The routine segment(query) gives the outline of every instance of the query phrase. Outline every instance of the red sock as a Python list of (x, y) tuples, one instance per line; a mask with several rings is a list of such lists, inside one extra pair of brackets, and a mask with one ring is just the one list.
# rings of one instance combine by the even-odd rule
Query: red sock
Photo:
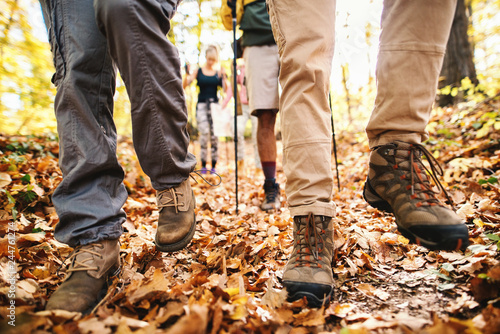
[(263, 161), (261, 162), (263, 171), (265, 178), (266, 179), (275, 179), (276, 173), (276, 162), (274, 161)]

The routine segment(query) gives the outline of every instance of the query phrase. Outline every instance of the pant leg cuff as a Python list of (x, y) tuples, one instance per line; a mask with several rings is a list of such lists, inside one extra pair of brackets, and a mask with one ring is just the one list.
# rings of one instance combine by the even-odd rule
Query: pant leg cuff
[(387, 135), (369, 139), (369, 145), (370, 149), (371, 149), (377, 146), (384, 145), (391, 143), (397, 140), (409, 143), (416, 144), (420, 144), (426, 139), (422, 134), (418, 133), (413, 133), (409, 134)]
[(336, 206), (334, 202), (330, 201), (329, 203), (321, 202), (317, 202), (313, 204), (308, 205), (304, 205), (289, 207), (291, 217), (300, 216), (305, 216), (312, 212), (315, 215), (319, 215), (323, 216), (334, 217), (336, 216)]

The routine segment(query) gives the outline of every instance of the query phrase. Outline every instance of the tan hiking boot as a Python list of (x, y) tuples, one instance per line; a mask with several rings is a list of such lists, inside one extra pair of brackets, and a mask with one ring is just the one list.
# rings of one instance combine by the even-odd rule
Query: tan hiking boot
[(99, 242), (87, 245), (79, 246), (75, 249), (70, 257), (71, 263), (68, 270), (69, 275), (56, 291), (51, 296), (46, 306), (46, 310), (64, 310), (73, 312), (89, 313), (106, 294), (107, 288), (107, 281), (110, 276), (117, 274), (120, 266), (120, 262), (119, 253), (120, 249), (118, 240), (104, 240)]
[[(436, 174), (442, 175), (442, 170), (435, 158), (421, 145), (396, 141), (396, 142), (376, 147), (371, 153), (370, 157), (368, 177), (364, 187), (364, 198), (371, 206), (394, 214), (399, 231), (412, 242), (433, 250), (444, 250), (465, 249), (468, 245), (468, 229), (461, 219), (451, 210), (443, 205), (436, 197), (437, 192), (433, 189), (428, 173), (445, 194), (451, 203), (451, 200), (437, 178)], [(430, 165), (430, 170), (423, 164), (421, 158), (424, 154)]]
[(276, 183), (274, 179), (270, 180), (265, 180), (264, 187), (265, 194), (265, 198), (261, 206), (261, 210), (266, 211), (274, 210), (278, 210), (281, 208), (280, 193), (280, 188), (278, 183)]
[(300, 299), (305, 297), (311, 307), (320, 307), (324, 304), (329, 303), (331, 295), (333, 291), (333, 275), (331, 263), (333, 258), (333, 222), (331, 217), (321, 216), (314, 216), (312, 213), (307, 216), (300, 216), (294, 217), (294, 223), (293, 227), (294, 241), (292, 254), (285, 268), (283, 276), (283, 285), (287, 289), (289, 302)]
[(190, 183), (189, 178), (178, 186), (157, 192), (157, 202), (159, 210), (158, 228), (156, 234), (155, 240), (156, 248), (163, 252), (172, 252), (180, 250), (187, 246), (192, 239), (195, 232), (196, 223), (195, 210), (195, 198)]

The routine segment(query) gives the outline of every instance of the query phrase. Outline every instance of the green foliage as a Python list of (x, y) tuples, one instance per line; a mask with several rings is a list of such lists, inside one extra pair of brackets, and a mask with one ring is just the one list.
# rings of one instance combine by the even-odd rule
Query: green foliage
[(31, 180), (31, 176), (29, 174), (25, 174), (21, 179), (21, 182), (24, 184), (29, 184)]
[(494, 129), (496, 131), (500, 130), (500, 111), (498, 110), (492, 112), (488, 112), (484, 114), (480, 117), (479, 122), (475, 123), (473, 126), (475, 126), (479, 123), (479, 129), (477, 133), (476, 138), (481, 138), (487, 136), (490, 132), (490, 131)]
[(11, 133), (31, 133), (52, 131), (56, 130), (55, 118), (53, 114), (53, 101), (55, 94), (55, 89), (50, 82), (53, 71), (52, 59), (50, 53), (50, 47), (46, 41), (42, 41), (35, 37), (34, 30), (29, 21), (30, 11), (39, 10), (39, 4), (33, 0), (8, 0), (0, 3), (2, 15), (0, 21), (0, 115), (2, 119), (0, 126), (0, 132)]
[(486, 184), (497, 184), (499, 183), (498, 178), (494, 177), (489, 177), (491, 178), (486, 179), (488, 180), (481, 179), (477, 182), (481, 185)]
[(455, 87), (451, 85), (446, 86), (440, 89), (439, 92), (440, 95), (450, 95), (455, 98), (459, 94), (465, 98), (470, 98), (478, 92), (484, 92), (484, 85), (480, 84), (476, 86), (471, 81), (467, 76), (466, 78), (462, 79), (460, 87)]
[(28, 185), (26, 191), (21, 191), (20, 190), (19, 195), (23, 202), (28, 204), (32, 202), (36, 199), (37, 195), (32, 189), (33, 189), (33, 187), (32, 185)]
[(9, 171), (13, 171), (17, 170), (17, 164), (23, 163), (26, 159), (23, 155), (20, 155), (16, 153), (9, 154), (11, 155), (1, 157), (1, 158), (0, 162), (4, 163), (9, 164), (8, 172)]
[(486, 234), (486, 237), (494, 243), (496, 243), (498, 251), (499, 249), (500, 251), (500, 235), (496, 234)]
[(12, 196), (10, 192), (4, 189), (0, 189), (0, 191), (5, 193), (7, 197), (8, 205), (11, 209), (12, 216), (14, 221), (18, 218), (17, 217), (18, 212), (16, 206), (16, 201), (14, 197)]
[[(30, 135), (25, 137), (29, 140), (20, 140), (12, 139), (10, 143), (6, 145), (3, 151), (8, 153), (8, 155), (2, 156), (1, 162), (8, 163), (20, 163), (26, 160), (25, 154), (31, 153), (42, 156), (48, 155), (53, 156), (51, 152), (47, 152), (44, 148), (43, 141), (42, 142), (38, 136)], [(51, 141), (57, 141), (57, 137), (51, 136), (45, 136), (44, 139)]]
[(29, 144), (26, 142), (19, 142), (13, 141), (13, 142), (7, 145), (6, 148), (8, 150), (19, 155), (23, 155), (27, 153), (28, 152)]
[(446, 128), (442, 128), (437, 131), (437, 134), (445, 136), (448, 139), (455, 138), (456, 135), (450, 129)]

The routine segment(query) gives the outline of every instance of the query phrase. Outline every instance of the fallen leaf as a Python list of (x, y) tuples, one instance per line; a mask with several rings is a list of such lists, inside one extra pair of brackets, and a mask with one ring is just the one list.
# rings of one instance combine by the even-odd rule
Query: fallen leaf
[(9, 185), (12, 181), (10, 174), (4, 172), (0, 172), (0, 189), (1, 189)]

